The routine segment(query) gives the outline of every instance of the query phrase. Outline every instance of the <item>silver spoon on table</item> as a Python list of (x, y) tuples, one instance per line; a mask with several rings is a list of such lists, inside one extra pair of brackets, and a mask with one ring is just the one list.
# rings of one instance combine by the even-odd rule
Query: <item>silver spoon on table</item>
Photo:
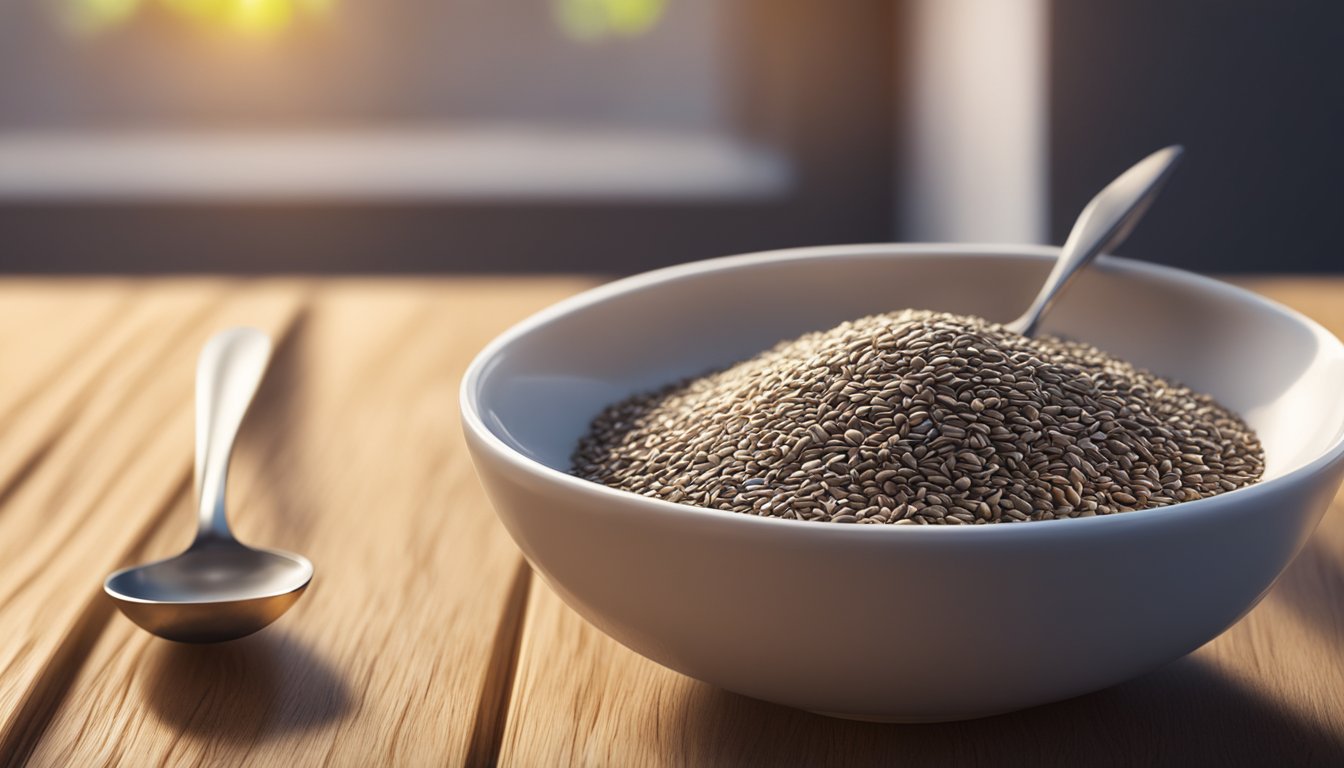
[(1115, 248), (1126, 239), (1151, 205), (1157, 194), (1174, 170), (1184, 151), (1180, 145), (1173, 145), (1151, 154), (1116, 178), (1093, 198), (1078, 217), (1045, 283), (1030, 307), (1022, 316), (1004, 327), (1027, 336), (1035, 335), (1041, 318), (1058, 294), (1076, 273), (1091, 262), (1099, 253)]
[(226, 519), (225, 490), (230, 457), (238, 430), (266, 370), (272, 349), (268, 336), (257, 329), (238, 327), (219, 332), (207, 342), (198, 360), (196, 386), (196, 444), (195, 485), (199, 514), (199, 530), (190, 548), (175, 557), (117, 571), (106, 578), (104, 588), (126, 616), (145, 629), (164, 638), (182, 642), (217, 642), (243, 637), (268, 625), (294, 604), (312, 579), (313, 565), (304, 557), (282, 551), (250, 548), (234, 539)]

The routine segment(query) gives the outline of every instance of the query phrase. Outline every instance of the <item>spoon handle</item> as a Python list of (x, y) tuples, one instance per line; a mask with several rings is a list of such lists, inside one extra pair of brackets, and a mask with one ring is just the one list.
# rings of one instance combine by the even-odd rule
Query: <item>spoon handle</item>
[(1028, 310), (1007, 327), (1024, 335), (1034, 336), (1040, 320), (1058, 294), (1074, 275), (1103, 251), (1115, 248), (1127, 238), (1149, 207), (1183, 155), (1183, 147), (1173, 145), (1151, 154), (1119, 176), (1094, 197), (1079, 216), (1046, 282)]
[(233, 445), (245, 414), (260, 384), (271, 355), (271, 342), (266, 334), (253, 328), (235, 327), (217, 333), (204, 346), (198, 360), (196, 379), (196, 432), (195, 487), (198, 501), (199, 523), (197, 539), (233, 539), (226, 517), (225, 487)]

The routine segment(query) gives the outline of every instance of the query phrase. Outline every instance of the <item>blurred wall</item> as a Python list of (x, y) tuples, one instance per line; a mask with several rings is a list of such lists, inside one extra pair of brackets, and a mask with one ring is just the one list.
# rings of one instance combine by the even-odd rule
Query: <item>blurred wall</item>
[[(733, 252), (798, 245), (890, 239), (893, 228), (893, 104), (899, 100), (892, 65), (893, 4), (887, 0), (854, 0), (841, 5), (805, 0), (669, 0), (665, 22), (640, 35), (574, 42), (544, 23), (558, 0), (395, 0), (404, 33), (381, 41), (331, 40), (298, 32), (298, 51), (273, 51), (194, 36), (167, 18), (148, 18), (102, 39), (43, 48), (5, 43), (19, 28), (0, 27), (0, 230), (0, 272), (408, 272), (520, 270), (626, 272)], [(359, 174), (385, 150), (401, 158), (397, 130), (446, 146), (426, 159), (462, 156), (455, 126), (466, 121), (478, 137), (496, 123), (525, 131), (527, 157), (554, 150), (537, 185), (514, 157), (463, 158), (469, 169), (410, 169), (419, 182), (400, 187), (384, 172), (373, 182)], [(666, 195), (662, 179), (685, 171), (657, 149), (661, 141), (694, 157), (725, 157), (725, 178), (767, 157), (766, 182), (717, 186), (713, 178)], [(353, 130), (373, 160), (294, 163), (284, 147), (311, 148), (304, 130), (339, 134), (317, 137), (340, 147), (340, 131)], [(284, 140), (266, 147), (275, 164), (230, 163), (209, 149), (210, 133), (231, 130)], [(586, 170), (567, 153), (575, 135), (605, 169), (595, 185), (566, 195), (554, 167)], [(148, 128), (185, 147), (164, 160), (150, 132), (128, 143), (119, 131)], [(333, 16), (348, 11), (361, 18), (393, 4), (332, 0)], [(259, 61), (281, 68), (251, 102), (240, 82), (262, 77)], [(356, 63), (312, 65), (303, 49), (321, 59), (344, 49)], [(132, 74), (103, 88), (103, 67), (122, 67)], [(612, 151), (602, 151), (604, 131), (625, 132)], [(111, 141), (106, 163), (86, 137)], [(5, 127), (37, 137), (6, 142)], [(320, 88), (304, 91), (304, 78), (324, 77)], [(376, 139), (385, 127), (394, 146), (380, 148)], [(247, 72), (229, 73), (226, 64), (236, 58)], [(475, 194), (467, 170), (483, 182)], [(33, 10), (47, 0), (19, 0)], [(234, 181), (212, 186), (215, 175)]]
[(1335, 227), (1344, 209), (1344, 3), (1304, 0), (1054, 0), (1050, 17), (1050, 99), (1052, 231), (1054, 240), (1061, 243), (1074, 216), (1093, 193), (1132, 161), (1163, 145), (1182, 142), (1188, 150), (1183, 166), (1120, 253), (1207, 272), (1344, 271), (1344, 256)]
[[(1185, 165), (1121, 253), (1210, 272), (1342, 270), (1344, 262), (1325, 232), (1344, 203), (1344, 3), (1285, 0), (855, 0), (841, 4), (809, 0), (669, 1), (666, 25), (644, 38), (607, 40), (576, 48), (548, 26), (547, 3), (524, 0), (389, 0), (389, 4), (334, 0), (357, 21), (388, 7), (388, 39), (364, 38), (375, 25), (360, 23), (354, 37), (298, 34), (294, 48), (266, 53), (188, 35), (158, 51), (145, 44), (172, 26), (162, 17), (86, 48), (74, 40), (43, 48), (35, 26), (49, 0), (20, 0), (0, 7), (0, 273), (581, 271), (624, 273), (726, 253), (823, 243), (895, 240), (1062, 240), (1078, 210), (1108, 179), (1151, 150), (1178, 141), (1189, 149)], [(15, 136), (113, 135), (127, 129), (289, 131), (354, 127), (376, 137), (379, 126), (433, 131), (481, 118), (537, 127), (538, 134), (593, 126), (655, 137), (690, 135), (695, 146), (777, 162), (779, 184), (716, 189), (714, 181), (668, 196), (657, 168), (686, 171), (655, 151), (626, 167), (608, 156), (620, 184), (577, 195), (537, 191), (506, 162), (508, 195), (472, 194), (470, 180), (435, 186), (432, 168), (425, 188), (364, 193), (358, 162), (342, 172), (340, 194), (198, 194), (208, 165), (169, 168), (197, 192), (119, 195), (113, 183), (80, 193), (84, 163), (64, 162), (67, 179), (42, 195), (4, 184), (7, 167), (29, 159)], [(103, 54), (139, 74), (113, 82)], [(424, 46), (394, 65), (384, 51)], [(189, 62), (198, 53), (208, 68), (196, 73)], [(304, 90), (304, 78), (319, 78), (324, 87)], [(60, 144), (43, 150), (61, 161)]]
[[(199, 131), (296, 130), (410, 121), (551, 121), (688, 130), (722, 127), (728, 115), (726, 69), (733, 2), (678, 0), (668, 3), (651, 28), (634, 37), (604, 40), (575, 39), (557, 16), (562, 0), (254, 0), (326, 9), (294, 19), (284, 30), (251, 34), (171, 13), (163, 0), (5, 0), (0, 13), (0, 130), (68, 132), (151, 129)], [(68, 15), (80, 8), (116, 7), (135, 8), (130, 18), (90, 30)]]

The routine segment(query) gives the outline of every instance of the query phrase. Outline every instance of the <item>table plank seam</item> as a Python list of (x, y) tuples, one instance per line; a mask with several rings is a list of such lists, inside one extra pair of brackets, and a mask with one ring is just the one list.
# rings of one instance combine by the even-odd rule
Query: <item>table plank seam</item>
[[(0, 466), (0, 513), (5, 504), (41, 464), (42, 459), (56, 446), (78, 417), (80, 403), (85, 401), (96, 390), (98, 383), (107, 372), (114, 369), (131, 349), (142, 342), (135, 333), (128, 333), (116, 348), (107, 352), (105, 357), (87, 376), (87, 380), (67, 396), (48, 425), (43, 440), (30, 453), (7, 477)], [(203, 323), (210, 315), (212, 311), (225, 303), (225, 299), (220, 297), (206, 305), (204, 309), (189, 320), (191, 328), (184, 329), (181, 338), (199, 323)], [(70, 366), (63, 364), (59, 373), (65, 374), (71, 366), (87, 356), (81, 352), (69, 357)], [(23, 403), (18, 403), (2, 421), (9, 421), (23, 404), (30, 404), (36, 397), (25, 397)], [(35, 387), (33, 393), (41, 391), (42, 387)], [(107, 328), (103, 327), (99, 330), (105, 333)], [(170, 346), (176, 338), (168, 340)]]
[[(41, 567), (35, 567), (22, 575), (17, 584), (6, 597), (0, 600), (0, 609), (8, 607), (9, 603), (18, 599), (24, 593), (26, 588), (38, 580), (43, 574)], [(155, 512), (151, 517), (151, 521), (162, 521), (161, 510)], [(134, 446), (139, 450), (140, 445)], [(123, 563), (125, 554), (123, 552)]]
[[(68, 376), (90, 357), (92, 351), (105, 342), (106, 333), (111, 323), (124, 317), (137, 298), (134, 291), (129, 293), (108, 310), (95, 322), (90, 324), (88, 331), (80, 336), (71, 346), (70, 350), (52, 370), (49, 377), (34, 382), (25, 393), (14, 400), (9, 408), (0, 415), (0, 425), (5, 425), (13, 419), (18, 412), (32, 404), (50, 386), (51, 382)], [(83, 395), (89, 387), (84, 387), (78, 395)], [(132, 338), (128, 343), (135, 343)]]
[[(153, 370), (142, 370), (128, 380), (129, 385), (114, 402), (116, 406), (105, 415), (105, 420), (112, 421), (117, 413), (134, 399), (142, 387), (143, 383), (155, 375)], [(180, 342), (184, 342), (196, 331), (207, 323), (213, 312), (207, 311), (192, 318), (191, 323), (179, 329), (170, 336), (164, 349), (170, 349)], [(17, 598), (24, 591), (22, 586), (41, 576), (40, 570), (32, 570), (23, 577), (20, 588), (12, 590), (7, 600), (0, 600), (0, 608), (4, 607), (7, 601)], [(169, 409), (161, 415), (162, 421), (141, 436), (144, 441), (148, 441), (164, 427), (165, 423), (175, 417)], [(124, 453), (119, 470), (131, 462), (141, 446), (137, 445), (136, 450)], [(60, 427), (60, 434), (64, 434), (73, 421), (68, 420)], [(216, 309), (228, 302), (223, 300), (211, 305), (212, 309)], [(75, 474), (78, 470), (73, 467), (66, 467), (67, 474)], [(161, 514), (157, 513), (151, 518), (156, 521), (162, 521)], [(183, 395), (183, 401), (190, 405), (189, 396)], [(57, 441), (53, 438), (52, 445)]]
[[(43, 447), (44, 455), (54, 447), (70, 428), (78, 417), (79, 409), (78, 404), (86, 399), (96, 388), (103, 374), (112, 369), (124, 358), (120, 350), (111, 354), (82, 387), (73, 393), (50, 428), (47, 441)], [(207, 303), (164, 341), (163, 349), (170, 349), (206, 324), (216, 311), (228, 303), (227, 293), (222, 293)], [(24, 463), (21, 471), (12, 473), (0, 489), (0, 502), (7, 500), (23, 483), (41, 463), (28, 458)], [(121, 350), (129, 350), (139, 343), (133, 333), (123, 340)], [(154, 374), (151, 370), (140, 374), (137, 383)], [(123, 393), (123, 398), (131, 397), (132, 391)]]
[[(109, 626), (115, 611), (98, 584), (93, 594), (71, 616), (65, 632), (51, 648), (0, 727), (0, 766), (24, 764), (40, 743), (53, 718), (85, 666), (86, 661)], [(184, 457), (172, 483), (161, 497), (146, 499), (149, 514), (142, 518), (133, 538), (122, 549), (112, 568), (118, 568), (142, 559), (156, 533), (180, 506), (189, 506), (192, 489), (192, 464)], [(221, 309), (231, 305), (233, 292), (225, 289), (202, 304), (201, 308), (176, 322), (159, 349), (161, 353), (184, 345), (217, 318)], [(79, 407), (68, 405), (51, 429), (46, 451), (50, 451), (68, 433), (79, 417)], [(148, 378), (154, 375), (153, 366), (147, 365), (132, 375), (109, 413), (115, 413), (125, 406)], [(275, 331), (281, 345), (290, 337), (305, 309), (301, 298)], [(102, 373), (113, 368), (121, 356), (113, 354), (69, 401), (76, 404), (94, 389)], [(143, 434), (147, 437), (162, 433), (168, 423), (182, 414), (176, 407), (163, 410), (155, 424)], [(23, 485), (21, 481), (7, 485), (6, 496)], [(183, 393), (180, 403), (190, 410), (190, 395)], [(29, 459), (28, 475), (42, 463)], [(24, 591), (20, 588), (10, 594), (11, 599)], [(124, 456), (128, 462), (138, 449)], [(127, 345), (135, 342), (132, 334)]]
[[(44, 734), (52, 715), (65, 697), (96, 643), (115, 614), (114, 606), (99, 587), (81, 608), (71, 629), (61, 640), (17, 706), (10, 728), (0, 733), (0, 756), (4, 756), (3, 765), (22, 765)], [(154, 534), (168, 517), (188, 500), (192, 487), (192, 478), (189, 470), (181, 476), (175, 488), (142, 527), (137, 538), (124, 553), (117, 566), (121, 567), (140, 558)]]
[(59, 428), (55, 429), (30, 451), (29, 455), (21, 461), (7, 477), (0, 476), (0, 510), (4, 509), (8, 501), (18, 490), (34, 473), (57, 444), (65, 430), (66, 424), (62, 424)]
[(525, 559), (520, 558), (495, 634), (490, 657), (483, 682), (465, 762), (469, 768), (496, 766), (501, 752), (511, 700), (515, 689), (528, 606), (531, 595), (532, 571)]

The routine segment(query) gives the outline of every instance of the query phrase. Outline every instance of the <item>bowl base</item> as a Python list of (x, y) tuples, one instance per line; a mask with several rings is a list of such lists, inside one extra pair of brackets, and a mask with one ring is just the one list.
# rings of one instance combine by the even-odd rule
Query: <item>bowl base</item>
[(930, 724), (956, 722), (992, 717), (1015, 711), (1015, 709), (1007, 709), (960, 715), (888, 715), (858, 714), (812, 710), (808, 711), (821, 716), (854, 721), (887, 724)]

